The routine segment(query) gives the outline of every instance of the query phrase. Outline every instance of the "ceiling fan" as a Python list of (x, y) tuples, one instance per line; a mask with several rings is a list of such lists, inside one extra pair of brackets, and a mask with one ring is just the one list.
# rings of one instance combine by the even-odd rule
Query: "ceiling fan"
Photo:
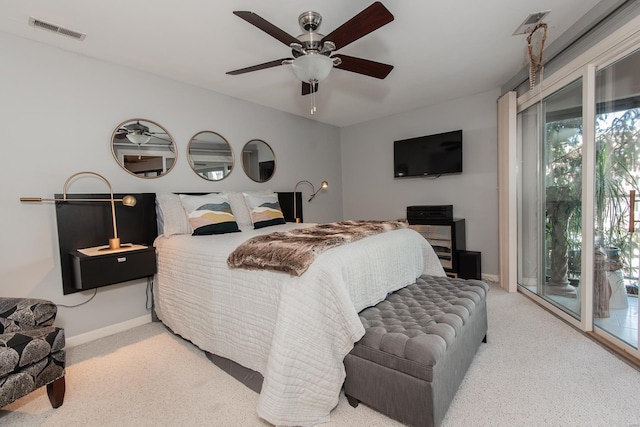
[(169, 140), (158, 136), (160, 134), (166, 135), (166, 133), (160, 132), (151, 132), (148, 126), (142, 124), (138, 121), (124, 125), (118, 129), (115, 134), (115, 138), (120, 139), (127, 139), (131, 142), (137, 145), (142, 145), (148, 143), (152, 137), (168, 142), (173, 142)]
[[(253, 12), (245, 11), (233, 11), (234, 14), (265, 32), (290, 47), (293, 58), (289, 57), (227, 72), (230, 75), (237, 75), (287, 64), (291, 64), (295, 74), (302, 82), (302, 95), (312, 94), (312, 99), (318, 88), (318, 83), (327, 77), (333, 67), (344, 70), (377, 78), (384, 79), (392, 70), (394, 66), (369, 60), (341, 54), (333, 54), (336, 50), (340, 49), (392, 21), (394, 17), (382, 3), (375, 2), (326, 36), (317, 32), (323, 19), (320, 14), (312, 11), (304, 12), (299, 16), (298, 20), (303, 33), (297, 37), (292, 36)], [(315, 102), (313, 99), (311, 113), (315, 113)]]

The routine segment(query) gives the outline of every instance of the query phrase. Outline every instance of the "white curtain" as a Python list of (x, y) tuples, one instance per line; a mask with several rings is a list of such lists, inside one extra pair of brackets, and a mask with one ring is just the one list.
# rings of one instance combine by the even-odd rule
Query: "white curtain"
[(499, 248), (500, 284), (502, 288), (510, 292), (517, 292), (517, 234), (516, 189), (517, 182), (516, 167), (517, 155), (516, 157), (517, 96), (515, 91), (509, 91), (498, 99), (498, 177), (499, 199)]

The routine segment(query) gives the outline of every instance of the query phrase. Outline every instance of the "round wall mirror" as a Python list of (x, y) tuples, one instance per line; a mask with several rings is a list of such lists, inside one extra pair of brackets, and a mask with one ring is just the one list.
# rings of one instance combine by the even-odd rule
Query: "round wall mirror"
[(232, 171), (234, 164), (234, 156), (230, 145), (226, 139), (216, 132), (210, 131), (201, 131), (193, 136), (189, 142), (187, 152), (190, 165), (196, 174), (204, 179), (211, 181), (218, 181), (227, 177)]
[(111, 138), (111, 147), (114, 158), (121, 167), (132, 175), (145, 178), (156, 178), (164, 175), (170, 171), (175, 164), (177, 156), (176, 146), (171, 136), (166, 129), (157, 123), (149, 120), (136, 118), (124, 121), (115, 128)]
[(272, 177), (275, 172), (275, 156), (271, 147), (265, 142), (261, 140), (255, 139), (247, 142), (242, 149), (242, 162), (243, 168), (248, 177), (254, 181), (259, 182), (266, 182)]

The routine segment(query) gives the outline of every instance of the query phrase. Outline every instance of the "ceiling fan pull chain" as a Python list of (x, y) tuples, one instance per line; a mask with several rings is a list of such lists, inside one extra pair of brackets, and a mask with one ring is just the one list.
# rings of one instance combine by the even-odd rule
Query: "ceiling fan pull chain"
[(311, 86), (311, 114), (314, 114), (316, 111), (315, 92), (315, 83), (312, 79), (310, 82)]

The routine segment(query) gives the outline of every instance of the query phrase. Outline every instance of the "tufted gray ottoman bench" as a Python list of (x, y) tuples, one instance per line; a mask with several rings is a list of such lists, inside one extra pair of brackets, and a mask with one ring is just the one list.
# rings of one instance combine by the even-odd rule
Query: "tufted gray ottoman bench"
[(416, 282), (391, 294), (383, 301), (360, 312), (360, 318), (367, 332), (344, 359), (346, 371), (344, 390), (350, 404), (355, 407), (361, 402), (395, 419), (413, 426), (439, 426), (481, 343), (486, 342), (487, 324), (486, 297), (489, 287), (483, 281), (458, 279), (425, 275), (418, 278)]

